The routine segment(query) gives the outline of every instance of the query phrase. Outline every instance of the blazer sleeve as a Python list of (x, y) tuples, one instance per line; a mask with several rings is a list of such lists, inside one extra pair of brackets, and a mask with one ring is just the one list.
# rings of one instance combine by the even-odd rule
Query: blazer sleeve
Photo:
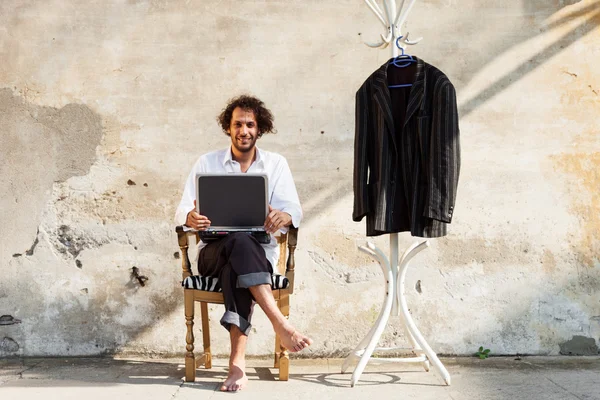
[(430, 133), (430, 147), (428, 187), (427, 192), (427, 202), (423, 216), (447, 223), (451, 222), (455, 204), (460, 168), (459, 126), (456, 93), (452, 84), (448, 80), (440, 89), (434, 99)]
[(367, 93), (367, 86), (366, 83), (356, 92), (355, 111), (355, 126), (354, 159), (353, 186), (354, 195), (353, 218), (355, 222), (361, 221), (371, 210), (371, 206), (369, 203), (369, 199), (367, 183), (368, 183), (368, 144), (370, 120), (369, 101)]

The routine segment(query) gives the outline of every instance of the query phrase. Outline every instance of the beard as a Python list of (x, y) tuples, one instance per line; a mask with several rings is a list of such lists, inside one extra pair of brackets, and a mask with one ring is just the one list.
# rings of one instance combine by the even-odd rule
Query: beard
[(251, 151), (254, 149), (257, 139), (256, 135), (255, 137), (250, 137), (247, 139), (245, 144), (241, 143), (237, 138), (232, 137), (231, 139), (233, 147), (237, 150), (242, 153), (246, 153)]

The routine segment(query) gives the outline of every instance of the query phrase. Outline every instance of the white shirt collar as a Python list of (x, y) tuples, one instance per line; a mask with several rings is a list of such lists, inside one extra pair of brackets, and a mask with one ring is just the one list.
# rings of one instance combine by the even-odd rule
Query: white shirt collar
[[(230, 163), (233, 161), (233, 157), (231, 149), (231, 147), (230, 147), (223, 153), (225, 153), (222, 161), (222, 165), (224, 166), (228, 163)], [(259, 163), (263, 163), (264, 156), (262, 151), (256, 146), (255, 145), (256, 151), (256, 158), (254, 162)]]

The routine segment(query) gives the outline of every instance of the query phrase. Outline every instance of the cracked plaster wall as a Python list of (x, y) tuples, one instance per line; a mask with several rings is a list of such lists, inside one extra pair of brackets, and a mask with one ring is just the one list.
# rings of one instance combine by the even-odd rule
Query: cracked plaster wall
[[(186, 174), (199, 154), (227, 145), (214, 120), (227, 98), (244, 91), (259, 95), (275, 113), (278, 134), (263, 136), (258, 145), (288, 157), (305, 211), (297, 255), (296, 290), (292, 300), (292, 321), (316, 340), (307, 356), (346, 355), (376, 320), (383, 292), (379, 267), (355, 248), (364, 241), (364, 223), (351, 223), (354, 93), (365, 78), (388, 58), (389, 50), (370, 50), (362, 42), (376, 40), (382, 28), (360, 0), (312, 2), (215, 1), (108, 1), (100, 3), (53, 1), (0, 1), (0, 232), (0, 313), (20, 319), (20, 324), (0, 325), (1, 355), (82, 355), (112, 353), (183, 353), (185, 329), (179, 284), (180, 268), (172, 220)], [(444, 70), (458, 90), (463, 160), (456, 213), (447, 238), (432, 240), (430, 249), (418, 256), (409, 272), (407, 295), (413, 316), (436, 352), (470, 355), (482, 344), (497, 354), (591, 354), (600, 345), (600, 175), (600, 78), (594, 67), (600, 60), (600, 1), (417, 1), (405, 30), (424, 40), (409, 51)], [(269, 354), (273, 344), (267, 318), (257, 311), (248, 353)], [(211, 305), (213, 350), (227, 354), (228, 338), (218, 323), (222, 307)], [(382, 340), (383, 345), (405, 344), (398, 318), (392, 318)], [(400, 235), (401, 249), (413, 242), (407, 233)], [(386, 237), (373, 240), (387, 252)]]

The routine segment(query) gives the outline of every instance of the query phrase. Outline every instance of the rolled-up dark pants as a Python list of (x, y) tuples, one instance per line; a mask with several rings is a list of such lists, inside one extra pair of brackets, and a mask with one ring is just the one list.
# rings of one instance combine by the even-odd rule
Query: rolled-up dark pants
[(236, 326), (247, 336), (251, 328), (251, 319), (255, 301), (248, 288), (255, 285), (266, 284), (271, 285), (272, 267), (266, 257), (264, 249), (256, 239), (247, 233), (232, 233), (224, 238), (209, 242), (201, 251), (198, 260), (198, 267), (200, 275), (218, 277), (224, 298), (225, 312), (220, 322), (227, 330), (231, 330), (231, 324)]

